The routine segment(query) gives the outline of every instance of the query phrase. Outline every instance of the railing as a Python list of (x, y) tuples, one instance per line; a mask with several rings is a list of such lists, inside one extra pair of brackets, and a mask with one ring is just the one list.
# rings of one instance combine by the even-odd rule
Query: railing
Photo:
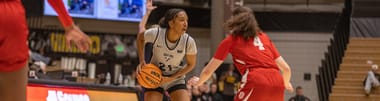
[(344, 52), (346, 48), (349, 38), (350, 23), (351, 9), (351, 0), (346, 0), (345, 5), (345, 7), (337, 23), (333, 37), (334, 38), (330, 40), (330, 46), (328, 47), (328, 51), (325, 55), (325, 59), (323, 60), (321, 65), (319, 69), (319, 74), (316, 75), (316, 79), (319, 97), (319, 101), (328, 101), (329, 95), (330, 94), (332, 89), (332, 85), (334, 85), (335, 78), (337, 77), (337, 72), (342, 61), (342, 57), (344, 56)]

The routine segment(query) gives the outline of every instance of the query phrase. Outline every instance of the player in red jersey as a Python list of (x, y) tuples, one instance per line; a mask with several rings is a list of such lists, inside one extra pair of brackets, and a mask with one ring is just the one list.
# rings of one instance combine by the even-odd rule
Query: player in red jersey
[[(29, 57), (29, 50), (27, 45), (28, 29), (26, 24), (25, 13), (24, 9), (22, 5), (21, 0), (0, 0), (0, 13), (1, 11), (0, 20), (0, 101), (26, 101), (27, 72), (28, 70), (27, 66), (27, 61)], [(70, 46), (70, 42), (74, 42), (77, 47), (82, 51), (87, 51), (90, 45), (91, 41), (88, 36), (83, 33), (78, 27), (73, 24), (72, 18), (68, 14), (63, 4), (62, 0), (48, 0), (50, 4), (55, 10), (58, 14), (59, 19), (65, 29), (67, 45)]]
[[(288, 65), (280, 55), (274, 45), (269, 38), (265, 33), (261, 31), (252, 12), (240, 12), (240, 13), (232, 13), (236, 15), (233, 15), (226, 24), (227, 29), (233, 33), (226, 37), (220, 44), (214, 56), (210, 61), (205, 67), (201, 73), (200, 78), (196, 77), (191, 78), (188, 83), (194, 86), (199, 86), (205, 82), (220, 65), (229, 53), (232, 55), (234, 64), (242, 76), (241, 86), (238, 92), (235, 97), (235, 101), (284, 101), (284, 88), (292, 92), (293, 88), (290, 82), (291, 72), (290, 68)], [(238, 10), (246, 7), (241, 7), (234, 10), (234, 12)], [(280, 71), (282, 71), (282, 77)]]

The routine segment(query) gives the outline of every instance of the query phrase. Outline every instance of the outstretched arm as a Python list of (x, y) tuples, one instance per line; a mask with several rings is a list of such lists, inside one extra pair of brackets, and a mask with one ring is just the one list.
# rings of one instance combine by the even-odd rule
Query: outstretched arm
[(69, 14), (68, 13), (62, 1), (63, 0), (48, 0), (49, 3), (57, 13), (58, 15), (58, 17), (62, 25), (65, 29), (66, 30), (73, 26), (73, 21)]
[(67, 47), (71, 48), (71, 42), (72, 42), (83, 52), (84, 52), (88, 51), (90, 46), (92, 42), (89, 37), (80, 30), (80, 28), (75, 25), (74, 24), (72, 19), (69, 15), (62, 1), (63, 0), (48, 0), (49, 3), (57, 13), (60, 21), (65, 30), (66, 43)]
[(188, 81), (189, 85), (198, 86), (202, 85), (202, 84), (210, 78), (213, 73), (223, 62), (223, 61), (227, 56), (229, 52), (232, 45), (233, 41), (231, 36), (228, 36), (227, 38), (222, 41), (219, 45), (215, 54), (215, 55), (204, 68), (201, 73), (199, 77), (193, 77)]
[(196, 84), (193, 85), (198, 86), (199, 86), (203, 84), (204, 82), (208, 80), (215, 71), (223, 62), (223, 60), (215, 59), (217, 58), (212, 58), (209, 63), (205, 66), (200, 75), (199, 80)]
[(154, 6), (153, 7), (152, 0), (147, 0), (146, 5), (146, 13), (143, 17), (140, 23), (139, 24), (139, 33), (141, 33), (145, 32), (146, 28), (146, 25), (151, 12), (158, 7)]

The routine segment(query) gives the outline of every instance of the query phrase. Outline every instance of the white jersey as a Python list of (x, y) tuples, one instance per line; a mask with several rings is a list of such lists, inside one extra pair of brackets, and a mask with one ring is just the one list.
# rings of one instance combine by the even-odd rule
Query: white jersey
[(148, 42), (152, 42), (153, 44), (153, 54), (150, 63), (152, 63), (159, 67), (161, 69), (164, 76), (169, 76), (174, 74), (180, 70), (184, 68), (184, 64), (181, 62), (183, 61), (186, 54), (192, 55), (197, 53), (197, 50), (194, 39), (186, 33), (181, 36), (179, 40), (175, 43), (173, 43), (169, 42), (166, 36), (167, 36), (166, 29), (164, 28), (154, 28), (147, 30), (144, 35), (145, 40), (146, 44)]

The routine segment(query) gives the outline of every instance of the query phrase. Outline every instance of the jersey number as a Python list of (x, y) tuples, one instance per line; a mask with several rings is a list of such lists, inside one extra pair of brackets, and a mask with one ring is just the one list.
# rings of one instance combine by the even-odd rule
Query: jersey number
[(260, 49), (258, 50), (265, 50), (264, 46), (259, 37), (255, 37), (254, 41), (253, 42), (254, 46), (256, 46)]
[(172, 71), (172, 65), (167, 65), (167, 66), (163, 63), (160, 62), (159, 64), (159, 68), (163, 71), (169, 72), (167, 71)]

